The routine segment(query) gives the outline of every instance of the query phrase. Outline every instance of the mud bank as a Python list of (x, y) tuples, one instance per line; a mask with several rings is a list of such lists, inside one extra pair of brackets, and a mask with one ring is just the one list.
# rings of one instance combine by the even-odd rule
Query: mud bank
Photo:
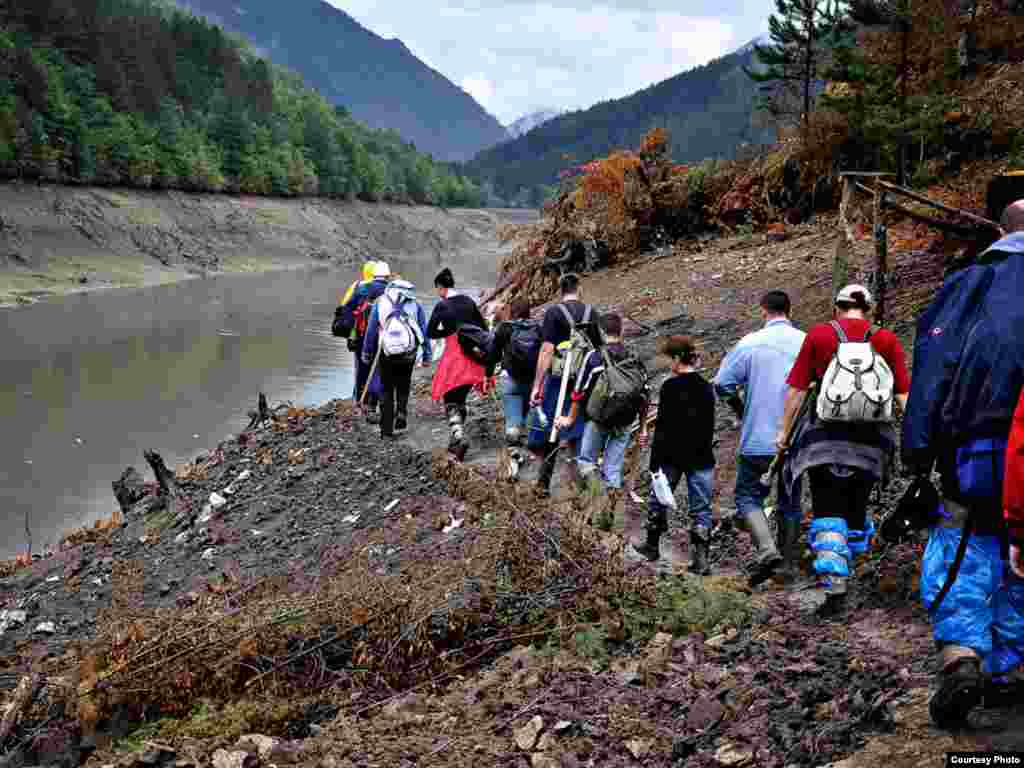
[(41, 298), (104, 288), (155, 285), (223, 272), (264, 271), (318, 263), (355, 264), (370, 258), (432, 255), (438, 264), (464, 250), (493, 245), (498, 222), (531, 220), (533, 212), (520, 211), (446, 210), (440, 208), (311, 199), (293, 200), (96, 188), (4, 184), (0, 186), (0, 305), (29, 303)]

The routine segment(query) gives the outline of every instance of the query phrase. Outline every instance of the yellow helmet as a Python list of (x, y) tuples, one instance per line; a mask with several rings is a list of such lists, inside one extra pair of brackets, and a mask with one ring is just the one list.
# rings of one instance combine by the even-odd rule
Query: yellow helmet
[(364, 263), (362, 267), (362, 278), (367, 281), (372, 280), (376, 270), (377, 262), (372, 260)]

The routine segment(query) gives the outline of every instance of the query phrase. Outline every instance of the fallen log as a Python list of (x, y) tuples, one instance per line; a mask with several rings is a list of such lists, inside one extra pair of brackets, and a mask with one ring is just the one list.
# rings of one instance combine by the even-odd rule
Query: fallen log
[(998, 232), (1002, 231), (1000, 225), (995, 222), (967, 211), (942, 204), (898, 185), (879, 180), (878, 185), (884, 191), (903, 196), (920, 203), (954, 215), (960, 216), (970, 221)]
[(4, 744), (20, 721), (21, 717), (35, 699), (43, 685), (44, 679), (42, 673), (33, 673), (23, 677), (17, 686), (10, 702), (6, 707), (3, 716), (0, 720), (0, 748)]

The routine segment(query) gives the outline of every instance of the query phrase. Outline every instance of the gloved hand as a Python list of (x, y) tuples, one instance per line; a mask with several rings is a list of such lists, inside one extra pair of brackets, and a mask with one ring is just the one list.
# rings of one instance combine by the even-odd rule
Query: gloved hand
[(349, 352), (356, 352), (358, 348), (356, 341), (352, 338), (346, 338), (346, 345)]

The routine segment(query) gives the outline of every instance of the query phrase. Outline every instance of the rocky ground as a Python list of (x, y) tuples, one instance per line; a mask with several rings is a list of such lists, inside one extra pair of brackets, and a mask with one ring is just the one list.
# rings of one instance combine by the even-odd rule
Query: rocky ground
[[(500, 407), (492, 396), (475, 400), (470, 433), (474, 447), (465, 467), (453, 469), (444, 461), (445, 426), (441, 409), (425, 396), (426, 380), (418, 384), (412, 428), (403, 440), (384, 442), (342, 402), (314, 409), (280, 408), (271, 424), (250, 429), (176, 471), (177, 505), (149, 511), (156, 484), (118, 527), (75, 534), (58, 554), (9, 573), (0, 584), (1, 686), (13, 691), (33, 668), (49, 675), (47, 686), (6, 743), (8, 766), (73, 764), (92, 753), (88, 764), (256, 766), (295, 764), (320, 767), (441, 765), (578, 766), (798, 766), (939, 765), (949, 749), (1020, 746), (1020, 713), (989, 708), (968, 733), (948, 735), (929, 726), (926, 705), (933, 664), (930, 630), (916, 593), (921, 542), (877, 549), (862, 559), (846, 622), (819, 621), (806, 583), (745, 588), (746, 537), (724, 528), (712, 544), (715, 575), (702, 579), (686, 575), (685, 510), (672, 536), (670, 575), (621, 560), (623, 538), (638, 533), (644, 512), (646, 456), (631, 452), (626, 493), (609, 533), (571, 521), (591, 515), (563, 483), (549, 506), (531, 501), (524, 482), (513, 486), (496, 481)], [(756, 300), (767, 287), (785, 287), (794, 298), (797, 322), (805, 327), (827, 312), (833, 229), (826, 224), (792, 229), (782, 244), (751, 237), (680, 246), (586, 278), (585, 298), (628, 315), (631, 343), (655, 366), (655, 335), (685, 331), (701, 339), (708, 377), (730, 344), (757, 325)], [(906, 253), (897, 258), (890, 296), (894, 327), (906, 337), (913, 308), (941, 276), (941, 263)], [(736, 435), (723, 408), (719, 414), (715, 508), (719, 520), (731, 514)], [(283, 648), (238, 622), (265, 627), (284, 621), (281, 607), (299, 601), (316, 620), (282, 637)], [(892, 507), (904, 486), (898, 478), (875, 499), (876, 519)], [(260, 696), (250, 684), (282, 669), (286, 675)], [(405, 611), (404, 603), (427, 591), (441, 604)], [(162, 680), (176, 680), (182, 691), (153, 693)], [(231, 679), (214, 684), (196, 677), (222, 674)], [(401, 617), (376, 630), (390, 611)]]
[(0, 186), (0, 305), (30, 303), (41, 298), (114, 287), (148, 286), (226, 271), (261, 271), (321, 263), (352, 266), (372, 258), (434, 254), (438, 263), (459, 251), (492, 243), (498, 222), (531, 220), (533, 211), (446, 210), (434, 207), (346, 202), (318, 199), (291, 200), (249, 197), (8, 183)]

